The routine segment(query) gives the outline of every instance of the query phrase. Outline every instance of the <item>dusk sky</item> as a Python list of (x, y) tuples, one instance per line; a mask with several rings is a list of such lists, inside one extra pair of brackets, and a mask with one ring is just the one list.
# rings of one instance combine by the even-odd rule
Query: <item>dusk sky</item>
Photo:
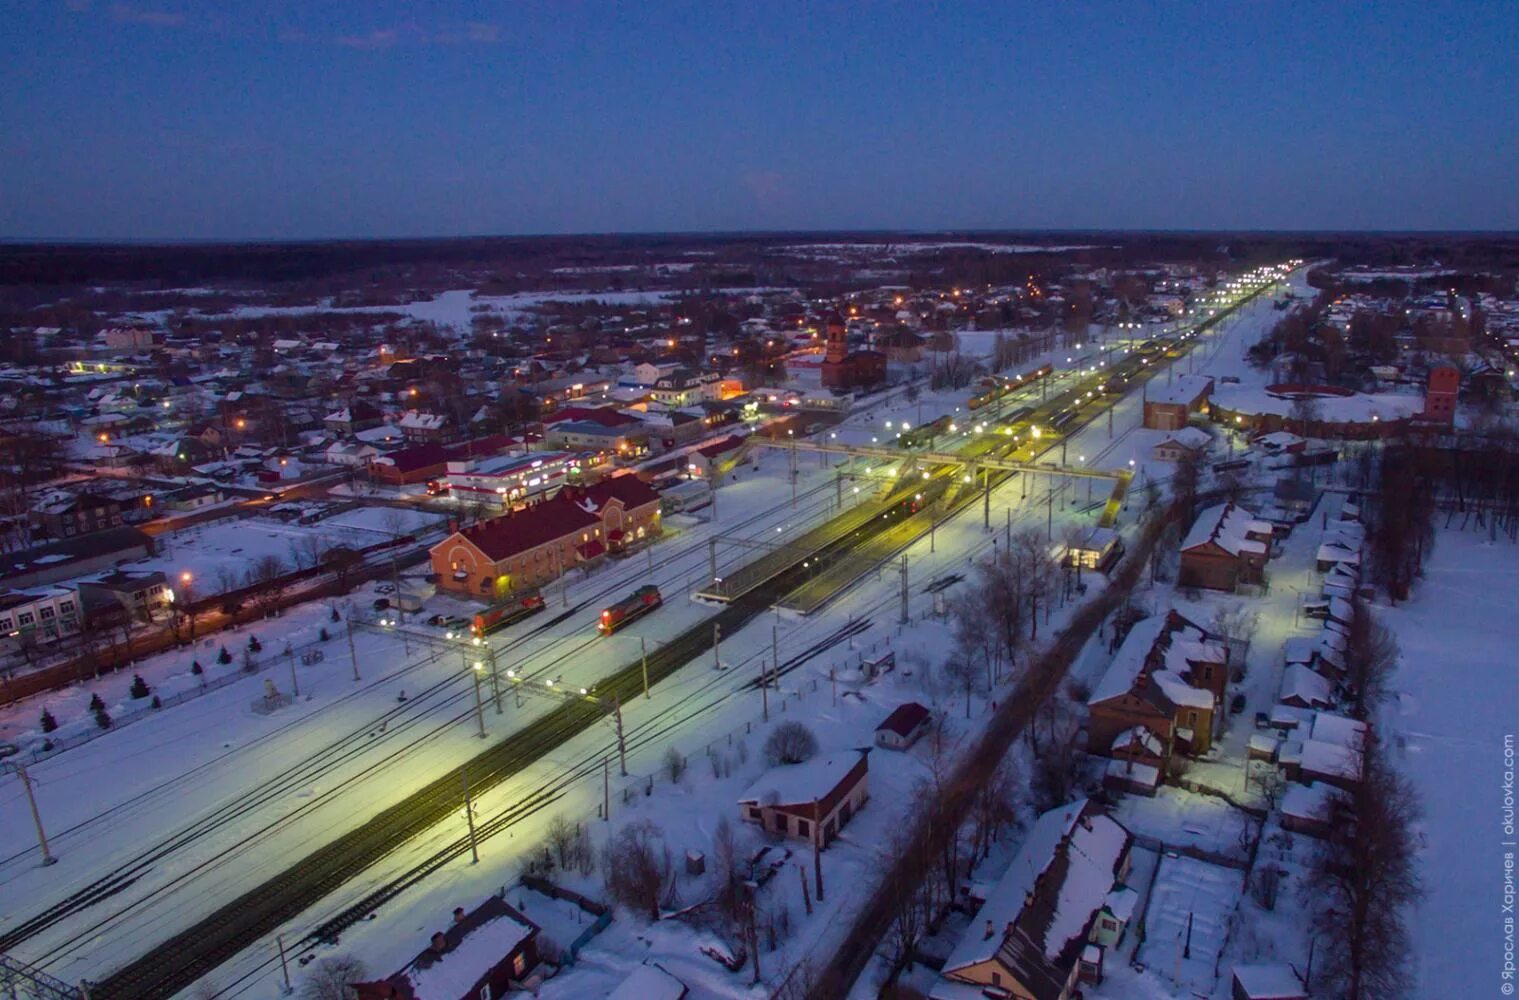
[(761, 229), (1128, 228), (1519, 229), (1519, 2), (1111, 4), (829, 3), (536, 3), (106, 0), (6, 0), (0, 21), (0, 238), (193, 239)]

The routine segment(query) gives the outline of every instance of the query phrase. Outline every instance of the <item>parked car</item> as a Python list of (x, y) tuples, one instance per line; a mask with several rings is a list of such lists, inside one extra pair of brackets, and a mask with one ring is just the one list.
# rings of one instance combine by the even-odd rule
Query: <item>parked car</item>
[(385, 598), (379, 598), (374, 601), (372, 606), (375, 611), (384, 611), (390, 609), (390, 601)]
[(1270, 728), (1270, 718), (1268, 714), (1264, 712), (1257, 712), (1255, 715), (1255, 727), (1259, 729)]
[(1246, 698), (1244, 694), (1237, 694), (1231, 699), (1230, 708), (1231, 714), (1237, 715), (1242, 713), (1245, 709), (1246, 705)]

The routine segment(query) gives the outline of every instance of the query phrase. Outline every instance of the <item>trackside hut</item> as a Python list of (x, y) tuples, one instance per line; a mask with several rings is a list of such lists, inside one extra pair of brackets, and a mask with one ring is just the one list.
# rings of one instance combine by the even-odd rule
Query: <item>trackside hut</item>
[(802, 763), (774, 767), (752, 784), (738, 799), (742, 818), (767, 830), (827, 847), (868, 798), (867, 755), (852, 751), (845, 751), (825, 757), (818, 757)]

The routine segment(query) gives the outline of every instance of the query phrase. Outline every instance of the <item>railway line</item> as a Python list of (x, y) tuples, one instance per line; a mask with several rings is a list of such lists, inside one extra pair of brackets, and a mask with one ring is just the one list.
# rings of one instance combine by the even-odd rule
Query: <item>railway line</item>
[[(604, 709), (590, 702), (565, 702), (382, 812), (361, 827), (341, 835), (253, 890), (231, 901), (115, 973), (91, 990), (92, 997), (164, 997), (184, 988), (259, 937), (293, 919), (417, 835), (459, 809), (461, 784), (467, 774), (471, 786), (483, 792), (518, 773), (604, 717)], [(799, 562), (789, 559), (760, 584), (647, 656), (650, 684), (665, 679), (711, 647), (714, 622), (729, 636), (785, 594), (808, 583), (810, 558), (857, 554), (874, 563), (927, 533), (933, 517), (902, 507), (926, 487), (942, 494), (950, 488), (946, 469), (934, 470), (928, 483), (899, 488), (883, 501), (863, 504), (802, 536), (795, 548), (809, 554)], [(459, 855), (458, 841), (402, 876), (387, 883), (313, 930), (306, 944), (331, 937), (356, 919)], [(604, 765), (605, 753), (590, 754), (557, 783), (537, 786), (483, 825), (478, 834), (489, 836), (552, 804), (571, 782)], [(1087, 416), (1089, 402), (1102, 396), (1077, 386), (1036, 407), (1029, 424), (1055, 415)], [(624, 666), (597, 686), (598, 693), (627, 700), (643, 689), (641, 663)], [(114, 891), (112, 887), (133, 876), (119, 871), (65, 904), (51, 922), (66, 918)], [(98, 923), (45, 955), (39, 963), (103, 930)], [(956, 494), (949, 515), (976, 501), (980, 491), (968, 490)], [(657, 740), (663, 731), (646, 727), (634, 735), (634, 740)], [(1018, 447), (989, 439), (982, 453)], [(420, 738), (452, 725), (470, 713), (466, 710)], [(989, 477), (985, 488), (993, 489), (1012, 473)], [(445, 705), (464, 697), (462, 689), (450, 695)], [(165, 885), (133, 905), (148, 903)], [(458, 681), (456, 676), (437, 683), (439, 688)], [(193, 838), (206, 832), (192, 829), (182, 834)]]

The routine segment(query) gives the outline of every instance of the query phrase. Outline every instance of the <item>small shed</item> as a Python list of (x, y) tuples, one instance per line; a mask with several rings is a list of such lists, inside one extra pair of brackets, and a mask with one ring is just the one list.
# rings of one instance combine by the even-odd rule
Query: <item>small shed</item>
[(931, 723), (931, 711), (917, 702), (909, 702), (896, 707), (875, 730), (874, 739), (877, 746), (900, 751), (905, 750), (921, 737)]
[(1307, 1000), (1308, 992), (1289, 965), (1278, 963), (1235, 966), (1233, 971), (1232, 1000)]

